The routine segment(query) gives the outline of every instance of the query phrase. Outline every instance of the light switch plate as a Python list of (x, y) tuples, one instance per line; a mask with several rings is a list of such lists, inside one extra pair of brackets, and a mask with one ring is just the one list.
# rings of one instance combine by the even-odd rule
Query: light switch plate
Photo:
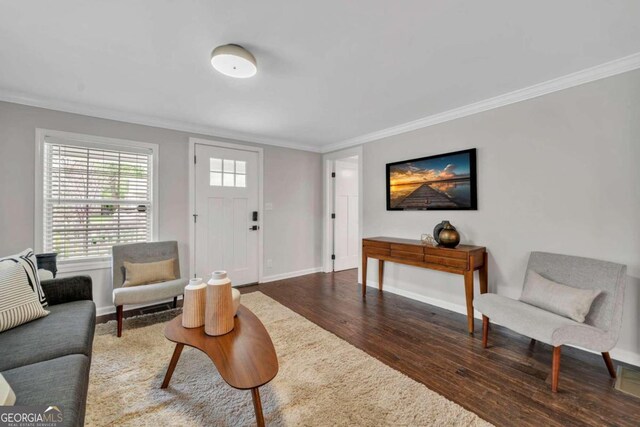
[(265, 203), (265, 210), (273, 210), (273, 204), (271, 203)]

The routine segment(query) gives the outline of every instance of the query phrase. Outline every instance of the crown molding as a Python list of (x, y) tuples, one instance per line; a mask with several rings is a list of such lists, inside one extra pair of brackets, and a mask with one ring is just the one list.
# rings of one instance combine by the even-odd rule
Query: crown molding
[(323, 146), (322, 152), (325, 153), (338, 150), (427, 127), (486, 111), (544, 95), (630, 71), (640, 68), (640, 52), (634, 54), (531, 86), (443, 112), (405, 123), (335, 143)]
[(312, 146), (248, 133), (224, 130), (218, 128), (176, 120), (167, 119), (155, 116), (126, 112), (79, 103), (65, 101), (29, 95), (0, 88), (0, 101), (25, 105), (58, 111), (135, 124), (214, 137), (258, 144), (321, 153), (321, 147)]

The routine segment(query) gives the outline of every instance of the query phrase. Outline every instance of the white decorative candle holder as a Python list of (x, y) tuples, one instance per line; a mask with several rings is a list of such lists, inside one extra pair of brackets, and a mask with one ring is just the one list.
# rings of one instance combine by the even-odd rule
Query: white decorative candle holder
[(202, 282), (202, 278), (196, 278), (194, 279), (190, 279), (189, 283), (185, 288), (182, 321), (183, 328), (196, 328), (204, 325), (205, 321), (206, 284)]

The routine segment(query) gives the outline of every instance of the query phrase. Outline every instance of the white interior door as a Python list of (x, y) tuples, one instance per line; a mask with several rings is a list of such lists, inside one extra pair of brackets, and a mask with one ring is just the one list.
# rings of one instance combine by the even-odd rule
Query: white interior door
[(195, 232), (195, 275), (207, 279), (213, 270), (226, 270), (234, 286), (258, 282), (258, 235), (259, 231), (257, 218), (259, 198), (258, 193), (258, 152), (195, 144), (196, 163), (195, 168)]
[(344, 159), (335, 160), (335, 168), (334, 209), (335, 214), (334, 225), (334, 270), (338, 271), (348, 269), (357, 268), (358, 264), (359, 235), (358, 212), (358, 157), (352, 157)]

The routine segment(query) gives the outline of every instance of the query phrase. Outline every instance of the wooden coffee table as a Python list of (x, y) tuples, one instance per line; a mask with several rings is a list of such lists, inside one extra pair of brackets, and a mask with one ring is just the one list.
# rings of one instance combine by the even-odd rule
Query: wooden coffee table
[(252, 397), (258, 426), (264, 426), (264, 420), (259, 392), (259, 387), (271, 381), (276, 375), (278, 371), (278, 361), (272, 341), (261, 321), (248, 309), (241, 305), (234, 320), (235, 324), (234, 329), (227, 334), (215, 337), (207, 335), (204, 331), (204, 327), (194, 328), (183, 328), (181, 314), (169, 322), (165, 329), (165, 337), (169, 340), (176, 343), (175, 349), (162, 384), (160, 388), (167, 388), (184, 346), (185, 345), (196, 348), (208, 355), (224, 380), (231, 386), (237, 389), (251, 390)]

